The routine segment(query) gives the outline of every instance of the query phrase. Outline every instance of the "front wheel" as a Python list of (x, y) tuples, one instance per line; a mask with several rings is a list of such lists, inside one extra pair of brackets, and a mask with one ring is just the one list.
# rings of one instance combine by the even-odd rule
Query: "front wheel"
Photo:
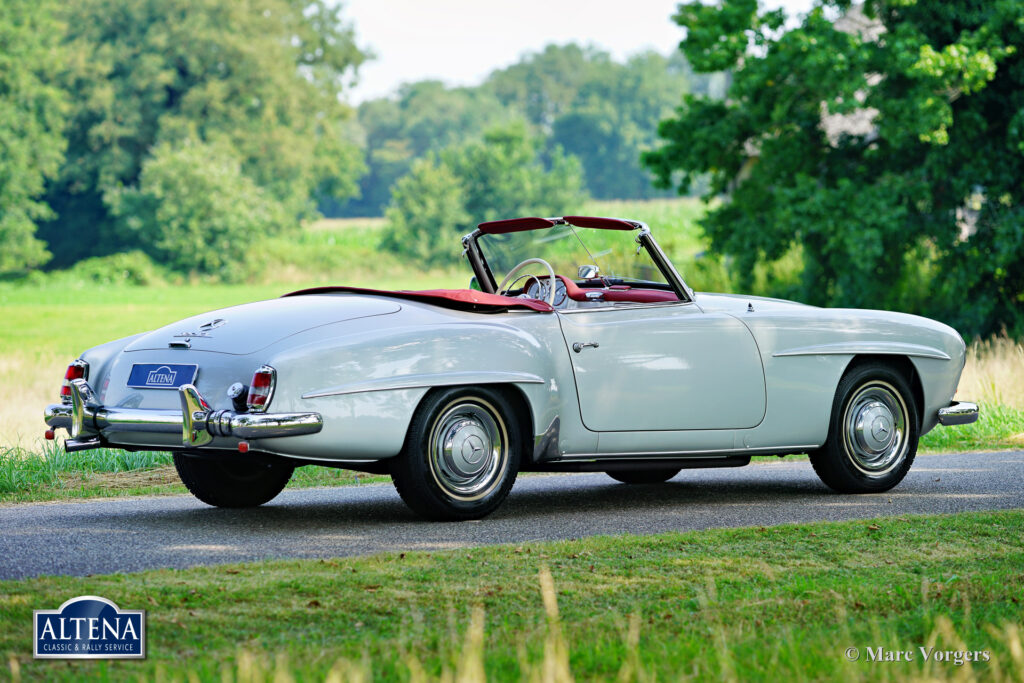
[(636, 470), (628, 470), (610, 471), (606, 472), (608, 476), (622, 483), (631, 484), (655, 484), (665, 482), (672, 478), (681, 471), (679, 468), (666, 468), (664, 469)]
[(173, 462), (181, 480), (193, 495), (203, 502), (213, 506), (232, 508), (255, 507), (270, 501), (281, 492), (291, 477), (294, 468), (289, 465), (275, 462), (234, 460), (225, 458), (206, 458), (173, 453)]
[(515, 410), (501, 392), (486, 387), (445, 389), (428, 395), (417, 409), (412, 419), (403, 452), (388, 461), (394, 484), (403, 501), (418, 514), (429, 519), (454, 521), (482, 518), (498, 507), (508, 494), (518, 473), (521, 449), (521, 438)]
[(913, 462), (918, 445), (919, 421), (915, 398), (905, 377), (891, 367), (880, 364), (864, 364), (849, 370), (838, 385), (831, 416), (828, 439), (822, 448), (810, 454), (812, 464), (820, 479), (832, 489), (845, 493), (861, 493), (882, 492), (893, 488), (905, 477)]

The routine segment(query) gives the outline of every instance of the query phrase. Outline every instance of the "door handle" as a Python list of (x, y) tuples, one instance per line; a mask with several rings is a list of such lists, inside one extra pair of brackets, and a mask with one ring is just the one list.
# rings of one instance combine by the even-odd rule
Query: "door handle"
[(594, 342), (575, 342), (572, 346), (573, 352), (580, 353), (584, 348), (589, 347), (598, 348), (600, 343)]

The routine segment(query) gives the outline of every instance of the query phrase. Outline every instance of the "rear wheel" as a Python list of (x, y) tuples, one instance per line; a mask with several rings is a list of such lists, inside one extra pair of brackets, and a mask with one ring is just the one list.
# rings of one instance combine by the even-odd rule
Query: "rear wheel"
[(679, 468), (666, 468), (662, 469), (608, 471), (606, 474), (617, 481), (628, 484), (653, 484), (665, 482), (672, 478), (681, 471)]
[(515, 411), (501, 392), (487, 387), (446, 389), (428, 395), (414, 413), (402, 453), (388, 461), (396, 489), (406, 504), (421, 516), (436, 520), (466, 520), (484, 517), (498, 507), (508, 494), (518, 473), (521, 449), (521, 437)]
[(824, 446), (810, 455), (811, 462), (820, 479), (832, 489), (846, 493), (865, 493), (886, 491), (897, 485), (903, 479), (913, 463), (918, 444), (919, 422), (916, 403), (907, 379), (893, 368), (881, 364), (873, 363), (858, 366), (848, 371), (839, 384), (833, 406), (828, 438)]
[(212, 506), (232, 508), (254, 507), (264, 504), (277, 496), (289, 481), (294, 468), (287, 464), (263, 461), (236, 461), (218, 458), (206, 458), (174, 453), (173, 458), (175, 467), (183, 483), (196, 498)]

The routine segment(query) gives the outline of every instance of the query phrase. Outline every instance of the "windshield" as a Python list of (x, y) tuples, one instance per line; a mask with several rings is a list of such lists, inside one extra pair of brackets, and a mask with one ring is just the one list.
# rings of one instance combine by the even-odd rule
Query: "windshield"
[[(540, 258), (550, 263), (556, 273), (573, 280), (577, 279), (580, 266), (597, 266), (598, 274), (587, 279), (603, 278), (610, 284), (639, 284), (656, 289), (670, 289), (668, 282), (643, 248), (638, 250), (636, 231), (583, 228), (560, 224), (550, 228), (498, 234), (481, 234), (477, 241), (496, 282), (500, 283), (517, 264), (529, 258)], [(527, 270), (532, 273), (543, 273), (545, 268), (535, 264)]]

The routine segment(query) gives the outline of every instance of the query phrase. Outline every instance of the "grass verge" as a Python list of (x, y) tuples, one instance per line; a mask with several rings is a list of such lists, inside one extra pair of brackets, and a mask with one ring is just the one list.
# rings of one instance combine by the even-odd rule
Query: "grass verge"
[(997, 404), (981, 404), (979, 418), (974, 424), (948, 427), (938, 426), (921, 439), (920, 450), (927, 453), (1017, 449), (1024, 448), (1024, 410)]
[[(394, 553), (358, 559), (279, 561), (80, 578), (46, 577), (0, 583), (0, 651), (24, 679), (71, 680), (181, 679), (322, 680), (333, 670), (337, 679), (461, 680), (582, 679), (822, 680), (909, 679), (1024, 680), (1021, 627), (1024, 616), (1024, 510), (669, 534), (613, 537), (436, 552)], [(31, 660), (31, 610), (55, 607), (68, 598), (84, 594), (101, 595), (123, 607), (148, 610), (148, 660), (117, 662)], [(918, 647), (940, 651), (988, 651), (988, 662), (925, 661)], [(868, 647), (912, 652), (911, 662), (871, 662)], [(844, 652), (858, 647), (859, 659), (851, 662)]]
[[(17, 503), (99, 497), (175, 494), (188, 492), (177, 476), (169, 453), (140, 452), (106, 449), (66, 453), (60, 445), (45, 441), (41, 451), (30, 451), (19, 448), (0, 448), (0, 503)], [(319, 486), (352, 485), (390, 480), (386, 477), (324, 467), (299, 467), (287, 487), (296, 488)]]

